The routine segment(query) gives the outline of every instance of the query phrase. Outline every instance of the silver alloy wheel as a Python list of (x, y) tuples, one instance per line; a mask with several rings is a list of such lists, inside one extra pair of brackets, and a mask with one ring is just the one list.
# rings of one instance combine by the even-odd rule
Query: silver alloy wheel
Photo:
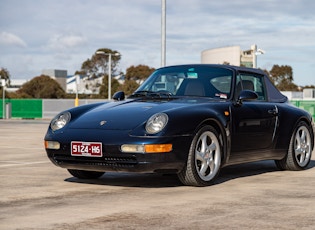
[(307, 127), (303, 126), (300, 126), (297, 131), (295, 135), (294, 150), (294, 155), (297, 163), (300, 167), (304, 167), (309, 163), (311, 155), (311, 136), (309, 131)]
[(209, 181), (213, 179), (217, 174), (220, 168), (221, 162), (221, 151), (219, 141), (215, 134), (213, 132), (209, 131), (204, 131), (198, 139), (195, 149), (195, 162), (196, 170), (200, 178), (204, 181)]

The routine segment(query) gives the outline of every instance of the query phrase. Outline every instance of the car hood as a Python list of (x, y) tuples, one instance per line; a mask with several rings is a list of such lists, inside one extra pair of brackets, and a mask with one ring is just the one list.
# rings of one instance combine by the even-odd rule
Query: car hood
[(69, 124), (69, 128), (76, 129), (74, 128), (87, 129), (96, 129), (119, 130), (131, 130), (145, 122), (154, 114), (160, 112), (170, 112), (174, 110), (183, 109), (186, 107), (202, 103), (203, 102), (209, 102), (209, 99), (187, 99), (165, 100), (140, 100), (135, 99), (131, 100), (127, 100), (122, 102), (112, 102), (98, 106), (88, 111), (73, 119), (71, 123)]

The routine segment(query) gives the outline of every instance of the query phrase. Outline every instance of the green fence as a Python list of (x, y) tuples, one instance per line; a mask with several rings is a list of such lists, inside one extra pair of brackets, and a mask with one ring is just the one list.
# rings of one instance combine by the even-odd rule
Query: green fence
[(5, 113), (4, 115), (3, 106), (3, 100), (0, 100), (1, 104), (0, 112), (2, 119), (3, 117), (10, 118), (22, 118), (27, 119), (42, 118), (42, 114), (43, 110), (42, 105), (42, 99), (6, 99), (5, 102)]
[(298, 107), (307, 111), (312, 115), (315, 120), (315, 101), (313, 100), (291, 100), (290, 102), (297, 107)]
[[(5, 104), (6, 110), (10, 110), (9, 113), (9, 117), (7, 117), (8, 111), (3, 115), (3, 101), (1, 98), (0, 103), (1, 103), (0, 108), (0, 119), (4, 117), (9, 118), (22, 118), (26, 119), (41, 118), (46, 118), (42, 116), (48, 111), (56, 113), (60, 111), (62, 106), (61, 99), (58, 100), (58, 109), (54, 108), (57, 106), (46, 106), (43, 109), (44, 99), (6, 99)], [(315, 100), (291, 100), (290, 102), (294, 105), (309, 112), (315, 120)]]

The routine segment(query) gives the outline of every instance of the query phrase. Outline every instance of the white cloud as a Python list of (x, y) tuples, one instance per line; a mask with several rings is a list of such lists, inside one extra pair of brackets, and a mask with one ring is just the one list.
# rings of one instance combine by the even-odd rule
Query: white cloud
[[(1, 0), (0, 15), (0, 31), (7, 31), (0, 33), (0, 65), (8, 69), (13, 77), (34, 77), (37, 68), (38, 75), (44, 67), (68, 69), (69, 74), (74, 73), (86, 59), (91, 57), (98, 48), (108, 48), (119, 51), (122, 55), (120, 67), (123, 72), (131, 65), (145, 64), (156, 68), (160, 66), (161, 48), (161, 0), (114, 0), (96, 0), (90, 1), (64, 0), (30, 0), (26, 1), (14, 0)], [(166, 64), (199, 63), (202, 50), (232, 45), (240, 45), (242, 49), (249, 49), (251, 44), (257, 44), (259, 48), (266, 50), (266, 54), (258, 57), (258, 66), (271, 68), (273, 64), (282, 64), (291, 65), (294, 69), (294, 75), (296, 79), (301, 79), (299, 84), (315, 84), (313, 74), (315, 70), (313, 62), (315, 27), (314, 0), (232, 0), (216, 1), (194, 0), (167, 0)], [(22, 57), (32, 57), (31, 67), (21, 69), (16, 63), (22, 63), (26, 61)], [(19, 76), (24, 69), (24, 74)], [(302, 78), (298, 76), (307, 76)]]
[(67, 35), (57, 34), (59, 35), (54, 35), (53, 37), (49, 39), (48, 43), (48, 47), (51, 49), (60, 51), (64, 51), (64, 50), (82, 46), (82, 45), (86, 44), (87, 40), (84, 37), (76, 35)]
[(0, 44), (14, 46), (20, 47), (24, 47), (28, 46), (26, 44), (21, 38), (14, 34), (10, 33), (4, 31), (0, 33)]

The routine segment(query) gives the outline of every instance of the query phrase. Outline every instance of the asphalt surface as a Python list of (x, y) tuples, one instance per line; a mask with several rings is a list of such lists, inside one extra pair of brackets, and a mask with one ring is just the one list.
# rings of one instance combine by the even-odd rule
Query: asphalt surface
[(108, 173), (98, 180), (80, 180), (73, 177), (65, 170), (54, 166), (45, 155), (43, 140), (49, 121), (35, 120), (0, 120), (0, 230), (21, 229), (71, 229), (75, 230), (96, 229), (293, 229), (315, 229), (315, 159), (313, 154), (312, 162), (307, 170), (295, 172), (289, 171), (278, 171), (272, 161), (267, 161), (228, 167), (223, 169), (215, 185), (208, 187), (190, 187), (181, 185), (176, 176), (172, 175), (113, 173)]

